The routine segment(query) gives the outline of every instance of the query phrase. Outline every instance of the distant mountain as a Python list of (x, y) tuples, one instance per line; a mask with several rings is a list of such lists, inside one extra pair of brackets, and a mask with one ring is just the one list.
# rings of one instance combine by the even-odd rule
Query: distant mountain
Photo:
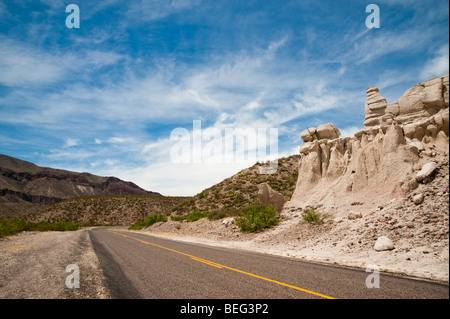
[(163, 196), (156, 192), (147, 191), (130, 182), (123, 181), (115, 177), (102, 177), (87, 173), (78, 173), (65, 170), (41, 167), (29, 162), (8, 156), (0, 154), (0, 218), (5, 218), (22, 217), (34, 212), (46, 206), (60, 202), (70, 198), (85, 196), (110, 195), (150, 195)]

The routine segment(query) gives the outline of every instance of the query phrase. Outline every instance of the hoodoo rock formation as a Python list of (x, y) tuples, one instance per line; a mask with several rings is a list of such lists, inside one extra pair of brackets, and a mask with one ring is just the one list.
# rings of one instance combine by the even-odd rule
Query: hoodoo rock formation
[(409, 89), (396, 101), (389, 104), (376, 87), (368, 87), (366, 94), (364, 129), (358, 132), (352, 137), (340, 137), (340, 131), (331, 123), (303, 130), (300, 135), (304, 142), (300, 147), (299, 177), (290, 204), (299, 206), (332, 203), (341, 203), (347, 199), (354, 201), (372, 200), (373, 204), (385, 202), (394, 198), (407, 197), (422, 181), (415, 177), (424, 164), (437, 161), (438, 154), (449, 154), (449, 74), (428, 80)]

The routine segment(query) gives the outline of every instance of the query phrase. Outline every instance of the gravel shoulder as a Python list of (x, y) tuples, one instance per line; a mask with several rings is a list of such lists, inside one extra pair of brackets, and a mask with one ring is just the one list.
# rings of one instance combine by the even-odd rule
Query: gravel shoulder
[[(103, 299), (110, 298), (99, 262), (92, 246), (87, 229), (82, 229), (77, 231), (59, 232), (23, 232), (0, 240), (0, 299)], [(66, 273), (66, 267), (73, 264), (78, 266), (80, 288), (67, 288), (66, 283), (67, 276), (72, 276), (76, 273), (70, 270)]]

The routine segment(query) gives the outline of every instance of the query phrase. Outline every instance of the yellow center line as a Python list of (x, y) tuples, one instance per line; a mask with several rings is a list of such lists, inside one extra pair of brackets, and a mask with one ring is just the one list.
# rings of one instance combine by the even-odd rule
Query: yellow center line
[(213, 266), (217, 268), (223, 268), (222, 265), (215, 263), (199, 258), (191, 257), (191, 259), (204, 263), (208, 265)]
[(336, 298), (319, 293), (288, 284), (261, 276), (223, 265), (204, 259), (185, 253), (172, 249), (159, 245), (152, 243), (126, 235), (118, 233), (113, 231), (114, 234), (119, 235), (123, 237), (132, 239), (141, 242), (141, 243), (150, 245), (164, 249), (173, 252), (189, 257), (194, 260), (213, 266), (219, 268), (223, 268), (244, 274), (250, 276), (277, 284), (294, 289), (328, 299), (334, 299)]

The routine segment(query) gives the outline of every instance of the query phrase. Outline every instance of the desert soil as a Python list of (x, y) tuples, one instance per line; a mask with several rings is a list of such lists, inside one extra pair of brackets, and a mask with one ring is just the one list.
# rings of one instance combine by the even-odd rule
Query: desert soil
[[(0, 299), (102, 299), (110, 297), (106, 287), (106, 283), (98, 260), (91, 243), (87, 229), (77, 231), (59, 232), (25, 232), (0, 239)], [(73, 269), (66, 273), (66, 267), (73, 264), (79, 266), (79, 288), (67, 288), (66, 283), (67, 277), (74, 275)]]

